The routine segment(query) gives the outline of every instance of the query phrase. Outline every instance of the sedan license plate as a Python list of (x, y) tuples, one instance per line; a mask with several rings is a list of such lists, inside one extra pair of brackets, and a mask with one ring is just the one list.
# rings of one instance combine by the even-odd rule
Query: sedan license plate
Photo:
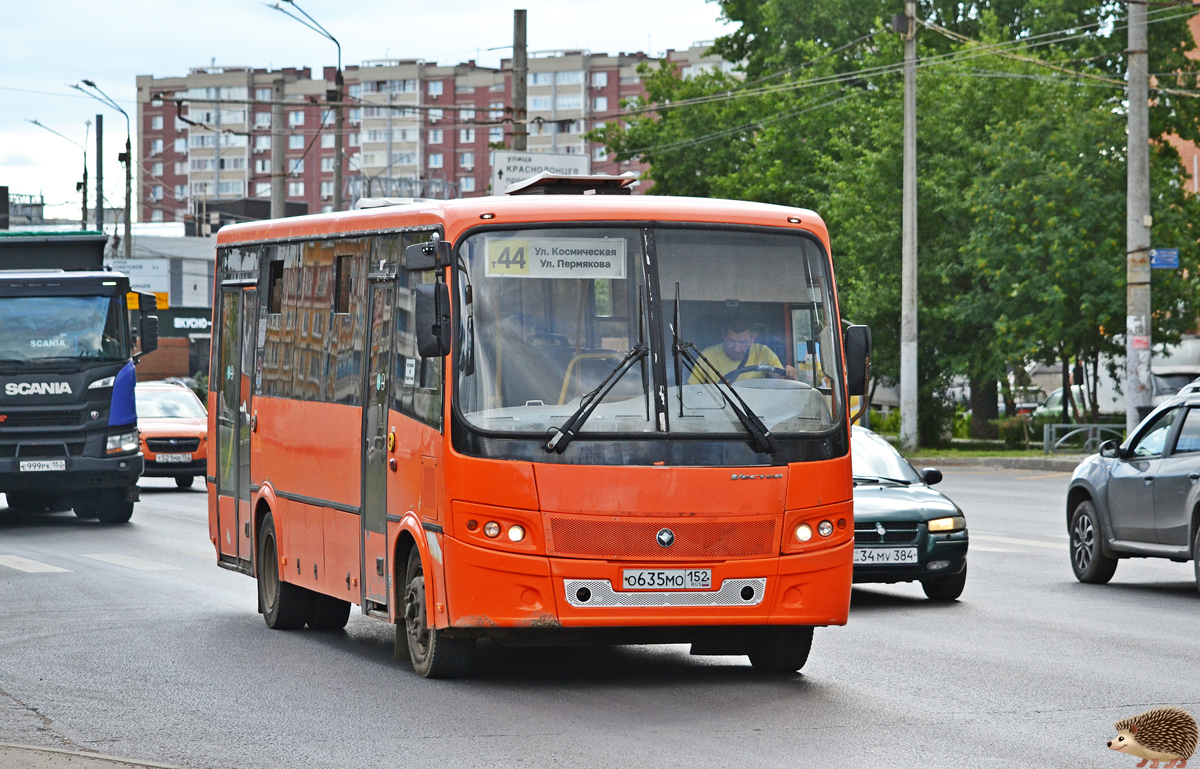
[(25, 460), (19, 461), (19, 471), (24, 472), (65, 471), (66, 467), (66, 462), (64, 458), (57, 460)]
[(622, 579), (622, 587), (627, 590), (666, 590), (711, 589), (712, 585), (711, 569), (624, 569)]
[(165, 463), (188, 463), (192, 461), (192, 454), (188, 453), (160, 453), (155, 455), (156, 462)]
[(905, 564), (916, 564), (918, 560), (917, 547), (898, 547), (894, 548), (855, 548), (853, 562), (857, 564), (892, 565)]

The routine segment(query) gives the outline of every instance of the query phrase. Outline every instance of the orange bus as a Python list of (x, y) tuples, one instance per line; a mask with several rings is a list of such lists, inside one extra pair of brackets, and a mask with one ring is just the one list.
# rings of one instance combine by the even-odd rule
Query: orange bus
[(352, 605), (396, 627), (396, 652), (426, 678), (464, 675), (479, 637), (508, 645), (690, 643), (693, 654), (747, 655), (757, 669), (794, 671), (804, 666), (815, 627), (846, 623), (851, 588), (853, 536), (849, 397), (864, 392), (871, 336), (865, 326), (841, 327), (825, 225), (812, 211), (736, 201), (629, 196), (629, 177), (539, 177), (504, 196), (432, 201), (227, 226), (219, 231), (209, 403), (209, 523), (219, 565), (257, 578), (260, 610), (270, 628), (344, 628)]

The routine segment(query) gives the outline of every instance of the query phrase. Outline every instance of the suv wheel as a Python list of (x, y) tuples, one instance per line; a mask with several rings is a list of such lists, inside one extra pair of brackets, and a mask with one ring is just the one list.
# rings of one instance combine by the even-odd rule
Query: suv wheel
[(1071, 565), (1077, 579), (1081, 582), (1095, 584), (1105, 584), (1112, 578), (1118, 563), (1117, 559), (1104, 555), (1102, 550), (1100, 527), (1093, 503), (1090, 499), (1085, 499), (1077, 505), (1072, 515), (1069, 527)]

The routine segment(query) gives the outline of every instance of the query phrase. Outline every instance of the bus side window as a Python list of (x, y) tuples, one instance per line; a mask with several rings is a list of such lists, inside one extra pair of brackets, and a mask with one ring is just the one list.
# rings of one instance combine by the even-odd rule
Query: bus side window
[[(423, 358), (418, 354), (414, 329), (415, 289), (419, 284), (436, 280), (434, 272), (410, 272), (401, 266), (396, 291), (396, 311), (394, 315), (394, 399), (397, 410), (422, 422), (441, 429), (442, 421), (443, 358)], [(427, 241), (431, 232), (405, 233), (402, 239), (402, 246)]]

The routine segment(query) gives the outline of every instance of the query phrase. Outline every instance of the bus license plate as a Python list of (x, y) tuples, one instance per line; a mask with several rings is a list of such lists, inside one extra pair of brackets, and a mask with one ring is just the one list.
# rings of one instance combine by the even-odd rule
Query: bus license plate
[(916, 564), (918, 560), (916, 547), (899, 547), (895, 548), (855, 548), (853, 562), (859, 564), (891, 565), (896, 564)]
[(192, 461), (192, 454), (188, 453), (160, 453), (155, 455), (156, 461), (163, 463), (188, 463)]
[(66, 462), (63, 458), (58, 460), (24, 460), (19, 462), (19, 471), (24, 472), (65, 471), (66, 467)]
[(712, 589), (711, 569), (623, 569), (622, 586), (628, 590), (667, 590)]

